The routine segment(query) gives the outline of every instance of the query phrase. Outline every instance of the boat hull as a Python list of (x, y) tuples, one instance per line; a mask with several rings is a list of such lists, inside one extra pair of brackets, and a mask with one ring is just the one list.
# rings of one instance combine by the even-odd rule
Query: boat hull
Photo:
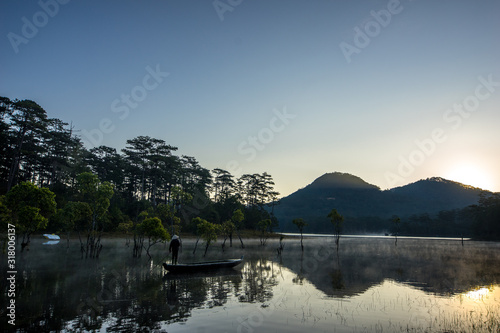
[(205, 262), (184, 264), (170, 265), (172, 264), (163, 263), (164, 269), (171, 273), (186, 273), (199, 272), (214, 271), (219, 270), (230, 269), (240, 264), (244, 259), (227, 259), (229, 260), (224, 260)]

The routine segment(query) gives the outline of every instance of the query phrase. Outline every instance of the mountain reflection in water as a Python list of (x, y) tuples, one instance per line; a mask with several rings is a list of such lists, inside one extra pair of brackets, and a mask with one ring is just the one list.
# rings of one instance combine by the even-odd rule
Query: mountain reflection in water
[[(210, 248), (206, 258), (201, 257), (202, 251), (192, 255), (194, 240), (186, 239), (179, 261), (185, 262), (246, 256), (241, 268), (216, 273), (173, 275), (165, 272), (160, 264), (168, 255), (166, 247), (158, 246), (153, 252), (154, 261), (132, 258), (132, 250), (120, 239), (105, 239), (101, 258), (94, 260), (79, 260), (78, 242), (71, 242), (67, 251), (65, 242), (52, 246), (43, 246), (42, 241), (33, 243), (29, 252), (17, 254), (16, 327), (18, 331), (42, 331), (175, 332), (242, 332), (275, 331), (303, 332), (305, 328), (314, 331), (372, 331), (385, 328), (390, 331), (399, 331), (398, 326), (424, 330), (430, 328), (449, 329), (453, 322), (468, 321), (475, 325), (476, 317), (467, 317), (472, 310), (492, 327), (497, 327), (500, 307), (500, 244), (468, 241), (463, 247), (460, 241), (444, 240), (399, 240), (397, 248), (391, 239), (342, 238), (338, 253), (332, 238), (305, 238), (305, 252), (300, 251), (300, 242), (295, 238), (286, 238), (283, 255), (277, 256), (278, 240), (270, 240), (264, 249), (257, 240), (247, 240), (245, 249), (234, 247), (222, 252), (217, 243)], [(495, 318), (487, 318), (488, 312), (498, 313)], [(2, 280), (2, 290), (7, 291), (7, 282)], [(4, 320), (1, 327), (13, 329)], [(5, 310), (7, 298), (3, 298), (1, 306)], [(7, 270), (2, 260), (2, 271)]]

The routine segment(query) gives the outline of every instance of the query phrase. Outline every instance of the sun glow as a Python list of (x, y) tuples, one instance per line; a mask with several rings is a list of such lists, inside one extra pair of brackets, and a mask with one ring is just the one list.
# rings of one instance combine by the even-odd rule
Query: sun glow
[(469, 185), (475, 187), (487, 190), (491, 189), (493, 183), (490, 177), (487, 172), (483, 169), (474, 165), (467, 164), (463, 164), (456, 167), (451, 170), (445, 177), (447, 179), (459, 182), (465, 185)]
[(482, 287), (465, 293), (465, 296), (470, 299), (475, 301), (484, 299), (484, 298), (488, 296), (491, 290), (485, 287)]

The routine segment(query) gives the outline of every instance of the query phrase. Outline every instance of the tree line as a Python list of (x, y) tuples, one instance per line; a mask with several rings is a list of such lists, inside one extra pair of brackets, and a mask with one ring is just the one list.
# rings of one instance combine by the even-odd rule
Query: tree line
[[(333, 233), (338, 245), (338, 236), (341, 232), (349, 234), (379, 234), (383, 233), (394, 236), (397, 244), (397, 236), (448, 237), (465, 237), (483, 240), (500, 240), (500, 193), (492, 193), (484, 192), (479, 195), (478, 204), (468, 206), (461, 209), (444, 210), (432, 215), (427, 213), (399, 216), (395, 215), (390, 218), (386, 218), (375, 216), (358, 217), (346, 216), (340, 216), (335, 209), (331, 211), (327, 218), (319, 216), (315, 217), (309, 217), (307, 222), (302, 218), (295, 218), (292, 222), (301, 234), (307, 229), (307, 233)], [(328, 218), (334, 226), (333, 231), (327, 224)]]
[[(45, 110), (32, 100), (12, 100), (6, 97), (0, 97), (0, 212), (3, 222), (16, 220), (26, 235), (25, 243), (29, 243), (29, 235), (37, 229), (61, 233), (77, 232), (80, 236), (83, 254), (96, 256), (100, 250), (100, 236), (102, 232), (120, 231), (133, 237), (135, 250), (134, 255), (139, 255), (143, 248), (148, 249), (144, 242), (151, 244), (182, 231), (193, 233), (199, 232), (196, 218), (215, 224), (220, 232), (232, 238), (231, 224), (235, 222), (235, 213), (238, 209), (244, 217), (238, 217), (234, 228), (260, 230), (263, 220), (272, 221), (266, 225), (269, 230), (278, 224), (273, 212), (279, 193), (275, 191), (272, 176), (267, 173), (244, 174), (238, 178), (223, 169), (207, 170), (194, 157), (174, 154), (179, 149), (168, 144), (163, 140), (146, 136), (140, 136), (127, 140), (125, 148), (119, 152), (114, 148), (106, 146), (87, 148), (71, 125), (57, 118), (50, 118)], [(41, 195), (27, 183), (37, 188), (46, 190), (53, 194), (46, 198), (52, 204), (46, 205), (42, 213), (41, 203), (31, 203), (22, 207), (13, 203)], [(28, 218), (27, 207), (31, 207), (31, 217)]]
[(433, 216), (426, 214), (413, 215), (401, 218), (400, 223), (392, 225), (390, 229), (393, 234), (398, 233), (402, 235), (433, 236), (464, 237), (471, 237), (476, 239), (491, 240), (500, 240), (500, 193), (482, 193), (479, 197), (478, 203), (461, 209), (448, 210), (444, 210)]

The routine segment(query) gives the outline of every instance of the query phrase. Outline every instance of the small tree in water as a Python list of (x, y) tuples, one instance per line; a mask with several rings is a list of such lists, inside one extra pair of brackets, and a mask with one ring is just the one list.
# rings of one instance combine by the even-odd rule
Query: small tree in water
[(81, 239), (81, 232), (85, 231), (90, 223), (92, 219), (92, 212), (90, 207), (88, 203), (82, 202), (77, 202), (70, 201), (66, 205), (62, 210), (63, 228), (67, 233), (67, 245), (69, 248), (69, 234), (71, 230), (76, 230), (79, 236), (82, 254), (84, 253), (84, 247), (83, 243)]
[(225, 221), (220, 227), (221, 232), (224, 239), (222, 245), (222, 249), (224, 252), (226, 240), (229, 238), (230, 238), (230, 247), (232, 247), (232, 235), (235, 230), (235, 226), (233, 222), (231, 221)]
[(193, 250), (193, 254), (195, 254), (199, 241), (202, 237), (200, 226), (203, 222), (209, 222), (199, 217), (196, 217), (192, 219), (192, 222), (195, 226), (196, 224), (196, 229), (197, 239)]
[(126, 237), (126, 246), (129, 246), (130, 242), (129, 233), (133, 226), (133, 223), (131, 222), (123, 222), (118, 224), (117, 230), (121, 233), (124, 233)]
[(85, 257), (98, 257), (102, 247), (100, 242), (105, 220), (104, 217), (108, 210), (110, 204), (110, 200), (114, 193), (112, 185), (108, 182), (101, 182), (97, 176), (89, 172), (85, 172), (77, 176), (77, 183), (80, 194), (84, 202), (88, 204), (91, 214), (91, 219), (86, 227), (87, 237), (86, 245), (84, 247), (82, 241), (82, 256), (85, 251)]
[(260, 242), (262, 246), (265, 246), (268, 238), (269, 238), (270, 234), (271, 231), (272, 223), (271, 219), (266, 219), (259, 221), (257, 225), (257, 228), (260, 232)]
[(301, 235), (301, 247), (302, 251), (304, 251), (303, 240), (303, 231), (304, 227), (308, 225), (302, 218), (297, 218), (292, 221), (297, 227), (298, 228)]
[(395, 215), (392, 217), (392, 221), (394, 225), (395, 244), (396, 247), (397, 245), (397, 238), (399, 233), (400, 227), (400, 223), (401, 221), (399, 217)]
[(217, 241), (217, 236), (219, 232), (219, 225), (209, 222), (205, 220), (202, 220), (200, 224), (198, 224), (198, 232), (201, 237), (205, 242), (205, 249), (204, 256), (206, 256), (207, 251), (210, 244)]
[[(241, 244), (241, 247), (244, 248), (244, 245), (239, 231), (242, 227), (242, 223), (244, 219), (244, 215), (242, 211), (240, 209), (236, 209), (233, 214), (231, 218), (232, 222), (234, 223), (235, 229)], [(231, 235), (230, 237), (230, 243), (231, 241)]]
[(334, 231), (335, 241), (337, 248), (338, 252), (340, 236), (342, 231), (343, 224), (343, 220), (344, 220), (343, 216), (338, 213), (336, 209), (332, 209), (330, 213), (329, 213), (327, 217), (329, 217), (334, 227)]
[(17, 231), (23, 234), (23, 239), (21, 245), (23, 250), (30, 242), (30, 237), (32, 233), (40, 229), (45, 229), (48, 223), (48, 218), (56, 212), (55, 194), (46, 188), (40, 188), (29, 182), (24, 182), (13, 187), (7, 194), (5, 198), (6, 205), (12, 214), (12, 220), (16, 227)]
[(144, 247), (151, 261), (152, 257), (149, 251), (152, 246), (160, 242), (164, 242), (170, 238), (169, 232), (167, 232), (162, 224), (160, 219), (156, 217), (146, 218), (143, 222), (138, 225), (138, 229), (139, 233), (148, 239), (148, 246)]

